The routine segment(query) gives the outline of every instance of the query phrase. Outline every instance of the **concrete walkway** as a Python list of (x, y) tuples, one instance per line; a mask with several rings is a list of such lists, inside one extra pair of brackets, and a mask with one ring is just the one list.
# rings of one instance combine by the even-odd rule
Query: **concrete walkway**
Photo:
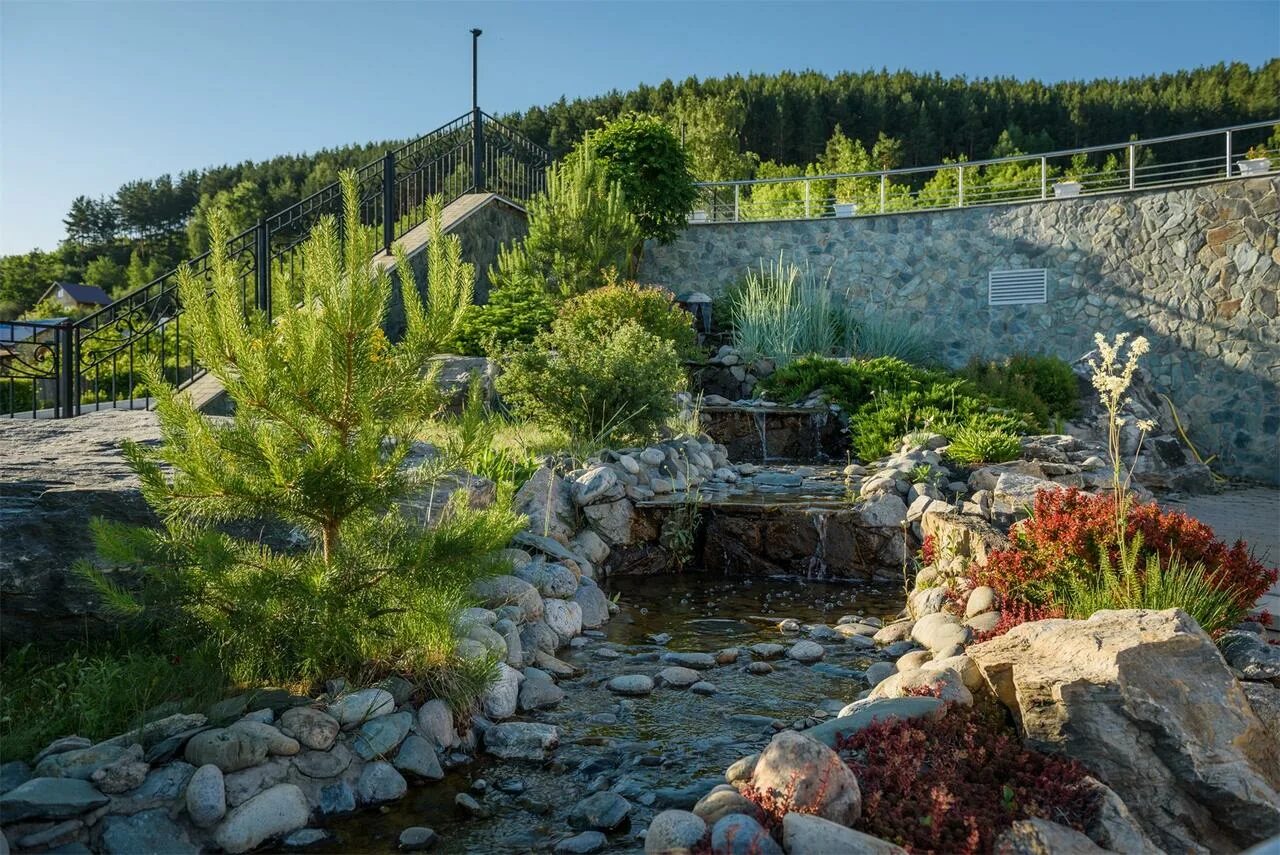
[[(1230, 543), (1241, 538), (1251, 547), (1255, 556), (1271, 568), (1280, 565), (1280, 488), (1250, 486), (1233, 488), (1229, 487), (1220, 494), (1188, 497), (1176, 502), (1163, 502), (1166, 506), (1183, 511), (1212, 527), (1218, 537)], [(1258, 601), (1258, 607), (1280, 617), (1280, 581)]]

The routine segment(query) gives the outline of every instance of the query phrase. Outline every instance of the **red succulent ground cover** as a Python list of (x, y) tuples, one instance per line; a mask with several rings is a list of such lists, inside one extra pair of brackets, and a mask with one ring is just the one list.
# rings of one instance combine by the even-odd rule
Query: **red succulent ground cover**
[(1091, 821), (1098, 807), (1096, 793), (1085, 781), (1088, 772), (1075, 761), (1026, 749), (999, 713), (949, 705), (937, 720), (894, 720), (876, 722), (836, 746), (860, 781), (864, 811), (858, 826), (862, 831), (893, 842), (914, 853), (947, 853), (953, 855), (990, 852), (998, 835), (1016, 820), (1041, 817), (1082, 831)]
[[(1011, 547), (991, 553), (985, 566), (977, 570), (977, 582), (995, 588), (1002, 599), (1001, 628), (985, 635), (990, 638), (1021, 622), (1055, 616), (1049, 585), (1059, 573), (1091, 572), (1096, 567), (1100, 549), (1106, 549), (1114, 562), (1120, 555), (1115, 533), (1114, 497), (1109, 494), (1094, 495), (1074, 489), (1038, 492), (1032, 517), (1011, 529)], [(1182, 512), (1163, 509), (1157, 503), (1132, 503), (1127, 511), (1126, 525), (1129, 536), (1141, 534), (1143, 540), (1142, 555), (1158, 554), (1164, 560), (1177, 552), (1189, 564), (1202, 563), (1209, 579), (1220, 588), (1234, 590), (1242, 607), (1249, 608), (1276, 581), (1277, 571), (1254, 558), (1243, 540), (1230, 545), (1216, 538), (1210, 527)]]

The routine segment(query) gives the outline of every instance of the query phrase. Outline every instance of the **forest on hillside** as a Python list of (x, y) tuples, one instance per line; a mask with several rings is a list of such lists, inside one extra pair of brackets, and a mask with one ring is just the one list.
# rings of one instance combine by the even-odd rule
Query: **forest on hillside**
[[(1046, 84), (1003, 77), (975, 79), (898, 71), (847, 72), (831, 76), (811, 71), (672, 81), (537, 107), (503, 117), (503, 121), (559, 156), (603, 121), (629, 111), (658, 114), (680, 129), (702, 180), (789, 175), (834, 165), (897, 168), (1108, 143), (1276, 118), (1280, 113), (1280, 58), (1258, 67), (1235, 63), (1151, 76)], [(69, 204), (65, 237), (56, 249), (0, 257), (0, 318), (47, 315), (52, 308), (33, 304), (54, 280), (97, 284), (116, 296), (144, 284), (208, 247), (208, 213), (219, 205), (229, 211), (233, 227), (244, 228), (334, 182), (341, 169), (365, 164), (399, 141), (381, 141), (130, 181), (105, 198), (78, 197)]]

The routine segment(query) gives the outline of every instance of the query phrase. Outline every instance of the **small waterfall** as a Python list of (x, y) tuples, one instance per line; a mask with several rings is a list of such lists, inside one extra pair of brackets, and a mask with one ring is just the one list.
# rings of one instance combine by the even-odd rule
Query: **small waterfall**
[(828, 566), (825, 558), (829, 510), (815, 508), (807, 511), (817, 535), (817, 543), (813, 554), (806, 561), (806, 576), (811, 579), (824, 578), (828, 575)]
[(767, 414), (764, 410), (753, 410), (752, 414), (760, 441), (761, 455), (761, 463), (767, 463), (769, 459), (767, 440), (766, 423)]

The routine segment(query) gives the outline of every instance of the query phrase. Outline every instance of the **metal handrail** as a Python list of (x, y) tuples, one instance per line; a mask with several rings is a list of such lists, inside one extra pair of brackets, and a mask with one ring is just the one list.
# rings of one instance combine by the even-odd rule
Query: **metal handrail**
[[(159, 351), (162, 367), (176, 385), (184, 386), (205, 373), (181, 331), (182, 308), (176, 296), (176, 268), (79, 319), (50, 327), (57, 337), (40, 350), (39, 365), (22, 358), (31, 347), (14, 333), (0, 338), (0, 416), (17, 416), (19, 392), (31, 395), (30, 417), (77, 415), (87, 394), (86, 406), (151, 405), (151, 399), (135, 393), (137, 359)], [(465, 193), (487, 189), (482, 159), (493, 155), (485, 144), (485, 126), (493, 126), (494, 137), (506, 142), (521, 179), (494, 189), (519, 198), (543, 188), (550, 155), (546, 150), (476, 108), (426, 134), (401, 145), (355, 170), (361, 190), (360, 207), (361, 227), (381, 230), (380, 251), (389, 251), (393, 242), (426, 219), (425, 196), (444, 191), (446, 205)], [(272, 278), (295, 264), (299, 247), (320, 217), (341, 214), (340, 182), (333, 182), (227, 240), (228, 254), (238, 266), (245, 312), (255, 308), (270, 317), (272, 306)], [(183, 263), (196, 276), (208, 276), (211, 253), (204, 252)], [(448, 180), (465, 166), (473, 171), (455, 183)], [(433, 144), (450, 140), (444, 151), (433, 151)], [(41, 407), (41, 401), (52, 402), (52, 408)]]
[(960, 168), (980, 167), (995, 164), (1054, 158), (1121, 149), (1131, 146), (1140, 147), (1163, 143), (1210, 137), (1230, 133), (1273, 126), (1280, 123), (1280, 118), (1230, 126), (1212, 130), (1134, 140), (1124, 142), (981, 160), (966, 160), (928, 166), (900, 168), (849, 173), (827, 173), (819, 175), (791, 176), (774, 178), (695, 182), (698, 187), (722, 187), (860, 178), (914, 174)]

